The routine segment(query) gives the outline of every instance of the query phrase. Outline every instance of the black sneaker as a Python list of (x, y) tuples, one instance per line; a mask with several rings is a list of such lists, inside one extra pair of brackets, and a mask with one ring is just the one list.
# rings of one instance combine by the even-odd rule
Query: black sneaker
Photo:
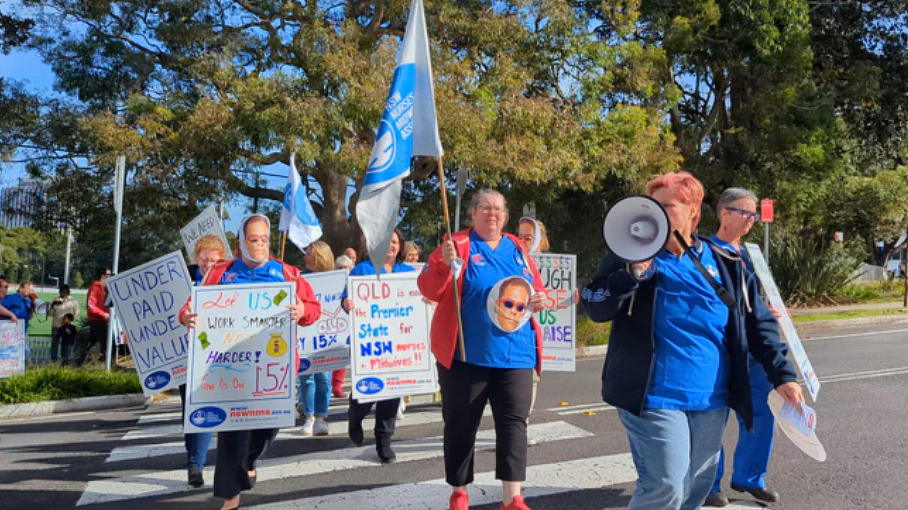
[(396, 455), (391, 448), (391, 437), (376, 437), (376, 449), (382, 464), (388, 464), (396, 462)]
[(203, 486), (204, 484), (203, 470), (197, 466), (191, 466), (188, 471), (188, 484), (194, 488), (198, 488)]
[(731, 483), (731, 488), (736, 491), (750, 494), (750, 495), (759, 500), (770, 503), (778, 502), (780, 499), (779, 493), (765, 488), (750, 488)]
[(729, 500), (726, 495), (721, 492), (715, 492), (708, 495), (705, 501), (704, 506), (715, 507), (724, 507), (729, 504)]

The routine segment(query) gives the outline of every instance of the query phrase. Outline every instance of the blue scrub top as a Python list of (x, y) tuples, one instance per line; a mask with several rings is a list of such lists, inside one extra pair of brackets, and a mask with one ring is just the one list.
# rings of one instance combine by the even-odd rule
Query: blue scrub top
[[(687, 254), (679, 258), (667, 251), (662, 251), (656, 258), (657, 295), (654, 312), (653, 333), (655, 348), (654, 367), (647, 395), (645, 407), (651, 409), (671, 409), (692, 411), (717, 409), (727, 406), (729, 370), (729, 356), (725, 343), (725, 330), (728, 320), (729, 310)], [(701, 240), (692, 250), (713, 277), (721, 283), (715, 259), (711, 249)]]

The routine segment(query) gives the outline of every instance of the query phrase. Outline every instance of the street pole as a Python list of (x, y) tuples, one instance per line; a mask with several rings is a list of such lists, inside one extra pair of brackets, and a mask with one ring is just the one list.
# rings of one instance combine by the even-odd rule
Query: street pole
[(769, 265), (770, 256), (769, 251), (769, 247), (770, 231), (769, 233), (770, 226), (770, 222), (764, 222), (765, 229), (764, 244), (764, 256), (766, 260), (767, 265)]
[(457, 172), (456, 189), (456, 202), (454, 230), (456, 232), (460, 230), (461, 205), (462, 199), (465, 189), (467, 177), (467, 172), (465, 169), (459, 168)]
[[(112, 266), (112, 270), (113, 274), (117, 274), (118, 268), (122, 214), (123, 199), (125, 180), (125, 156), (121, 155), (117, 159), (115, 179), (114, 202), (116, 213), (116, 219), (114, 245), (114, 254)], [(116, 319), (115, 315), (116, 311), (111, 305), (108, 322), (106, 368), (109, 373), (112, 367), (112, 355), (114, 340), (114, 328), (112, 327)]]
[(70, 274), (71, 257), (72, 243), (73, 239), (71, 226), (67, 225), (67, 241), (66, 254), (64, 276), (63, 282), (67, 285), (71, 282), (69, 278)]

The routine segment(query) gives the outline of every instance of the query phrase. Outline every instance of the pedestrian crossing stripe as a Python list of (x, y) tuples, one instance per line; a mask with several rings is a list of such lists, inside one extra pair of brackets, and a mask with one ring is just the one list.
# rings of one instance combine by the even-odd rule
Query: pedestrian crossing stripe
[[(316, 452), (281, 458), (264, 459), (257, 470), (258, 482), (327, 473), (375, 466), (379, 464), (372, 445), (360, 447)], [(90, 481), (77, 504), (81, 506), (185, 492), (190, 490), (186, 482), (186, 470), (161, 471), (101, 480)], [(443, 440), (440, 436), (392, 443), (397, 456), (397, 464), (443, 457)], [(586, 430), (562, 421), (529, 425), (528, 436), (539, 444), (558, 441), (591, 437), (595, 435)], [(487, 451), (495, 448), (495, 429), (481, 430), (477, 435), (476, 451)], [(205, 469), (209, 479), (213, 476), (214, 468), (210, 466)]]

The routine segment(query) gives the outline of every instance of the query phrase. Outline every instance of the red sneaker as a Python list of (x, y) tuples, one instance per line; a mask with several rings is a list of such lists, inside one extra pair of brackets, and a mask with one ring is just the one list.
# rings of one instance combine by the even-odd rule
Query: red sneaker
[(500, 506), (500, 510), (531, 510), (525, 503), (522, 496), (515, 496), (511, 504), (506, 506), (505, 506), (503, 502)]
[(449, 510), (469, 510), (469, 498), (468, 493), (464, 490), (456, 490), (452, 492), (449, 503)]

